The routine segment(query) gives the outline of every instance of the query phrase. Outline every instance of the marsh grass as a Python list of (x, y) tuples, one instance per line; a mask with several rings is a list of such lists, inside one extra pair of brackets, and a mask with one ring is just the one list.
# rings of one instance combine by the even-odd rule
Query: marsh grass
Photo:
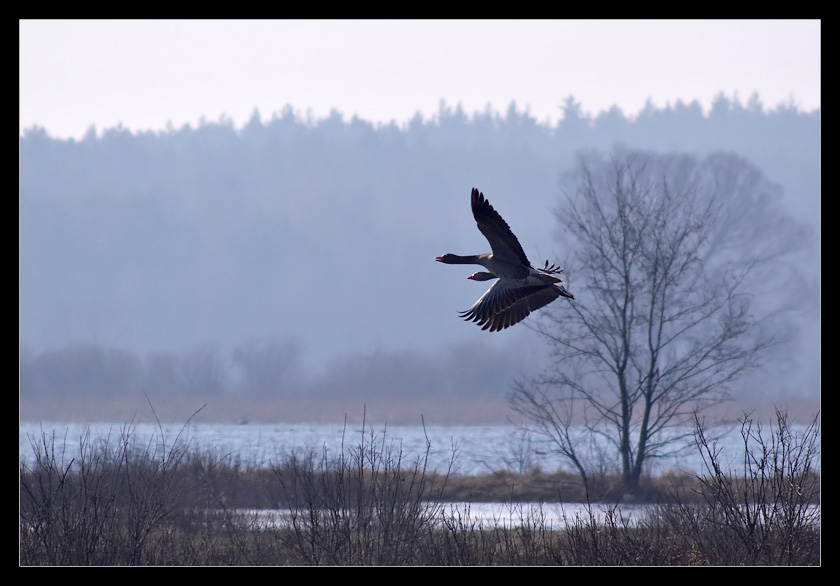
[[(793, 435), (783, 413), (768, 431), (745, 418), (741, 429), (748, 454), (739, 473), (724, 471), (714, 445), (706, 441), (702, 423), (697, 421), (697, 443), (708, 464), (702, 476), (671, 473), (646, 481), (642, 497), (657, 505), (643, 519), (622, 517), (619, 501), (618, 478), (605, 474), (589, 484), (598, 494), (586, 493), (574, 475), (533, 470), (525, 474), (498, 472), (473, 478), (428, 471), (429, 442), (424, 456), (404, 462), (400, 445), (383, 434), (364, 432), (345, 439), (337, 454), (322, 449), (282, 456), (270, 469), (204, 450), (162, 433), (145, 445), (135, 442), (131, 423), (101, 443), (82, 436), (77, 458), (65, 460), (66, 438), (44, 435), (29, 440), (35, 457), (20, 465), (20, 565), (691, 565), (816, 565), (820, 564), (819, 474), (813, 465), (818, 453), (819, 426), (816, 419), (804, 434)], [(542, 507), (517, 506), (516, 502), (584, 502), (586, 514), (566, 517), (563, 530), (548, 524)], [(510, 502), (507, 517), (490, 521), (472, 513), (469, 502)], [(288, 511), (277, 523), (266, 522), (266, 509)]]

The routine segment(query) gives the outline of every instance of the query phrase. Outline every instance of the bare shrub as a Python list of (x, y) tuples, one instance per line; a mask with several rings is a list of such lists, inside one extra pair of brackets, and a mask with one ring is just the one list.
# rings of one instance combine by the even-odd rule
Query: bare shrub
[(184, 477), (176, 473), (186, 454), (187, 445), (177, 439), (168, 447), (164, 437), (154, 438), (148, 446), (138, 446), (132, 436), (133, 427), (128, 423), (113, 440), (110, 436), (97, 445), (88, 434), (80, 438), (79, 455), (68, 462), (64, 458), (64, 451), (52, 435), (29, 439), (36, 459), (32, 467), (20, 461), (20, 555), (22, 564), (74, 565), (141, 564), (148, 539), (177, 505), (182, 493), (178, 488)]
[(342, 446), (339, 454), (330, 459), (325, 448), (320, 454), (310, 451), (303, 457), (292, 455), (274, 470), (290, 509), (290, 530), (282, 534), (283, 542), (297, 554), (300, 563), (316, 565), (388, 565), (416, 563), (419, 543), (431, 529), (432, 519), (440, 506), (439, 496), (447, 478), (428, 473), (427, 467), (430, 444), (428, 440), (425, 455), (406, 466), (402, 459), (402, 452), (384, 434), (379, 438), (371, 431), (367, 434), (363, 431), (359, 444), (353, 447)]
[(745, 416), (740, 420), (744, 454), (741, 469), (734, 472), (723, 464), (721, 451), (714, 442), (708, 441), (705, 426), (699, 418), (695, 419), (697, 444), (703, 456), (705, 474), (698, 475), (699, 487), (694, 490), (702, 497), (702, 505), (692, 504), (683, 492), (675, 491), (673, 497), (676, 503), (659, 507), (657, 514), (658, 521), (675, 529), (674, 533), (683, 543), (682, 550), (693, 552), (696, 561), (713, 564), (784, 565), (816, 565), (820, 563), (820, 476), (815, 465), (819, 457), (819, 414), (799, 433), (794, 432), (785, 412), (777, 410), (774, 422), (767, 427)]

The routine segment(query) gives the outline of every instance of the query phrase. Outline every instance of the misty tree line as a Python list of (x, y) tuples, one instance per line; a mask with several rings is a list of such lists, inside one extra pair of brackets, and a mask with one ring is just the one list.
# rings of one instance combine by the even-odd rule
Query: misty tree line
[(21, 352), (20, 369), (20, 388), (22, 396), (33, 398), (54, 395), (68, 395), (119, 396), (145, 391), (208, 396), (234, 392), (283, 394), (290, 392), (290, 385), (297, 382), (297, 349), (293, 342), (274, 339), (259, 340), (249, 339), (227, 354), (218, 342), (206, 342), (180, 353), (174, 352), (154, 352), (147, 355), (141, 355), (125, 350), (104, 347), (92, 344), (78, 344), (57, 349), (34, 353), (24, 347)]
[(217, 342), (204, 342), (180, 351), (156, 351), (145, 354), (93, 344), (80, 343), (49, 350), (35, 351), (23, 345), (20, 354), (20, 396), (26, 400), (64, 396), (113, 397), (130, 396), (142, 392), (153, 393), (156, 397), (177, 396), (269, 396), (274, 399), (294, 397), (315, 399), (358, 397), (362, 400), (393, 399), (403, 396), (421, 395), (426, 397), (503, 398), (508, 389), (508, 373), (522, 365), (509, 353), (481, 344), (466, 344), (448, 348), (444, 356), (405, 351), (394, 351), (367, 356), (352, 355), (338, 361), (317, 375), (305, 372), (301, 366), (299, 346), (294, 340), (275, 338), (250, 338), (228, 350)]
[[(574, 154), (583, 149), (608, 151), (618, 142), (640, 149), (704, 154), (717, 149), (736, 152), (818, 200), (820, 111), (802, 112), (792, 102), (767, 109), (755, 95), (746, 104), (720, 94), (707, 114), (696, 102), (656, 108), (650, 105), (633, 117), (615, 108), (592, 117), (571, 96), (562, 102), (563, 117), (554, 127), (511, 105), (504, 114), (488, 110), (471, 114), (441, 102), (437, 116), (426, 120), (419, 114), (404, 124), (373, 124), (355, 117), (348, 120), (337, 110), (323, 120), (299, 115), (287, 106), (264, 121), (257, 111), (240, 130), (228, 118), (154, 132), (131, 132), (121, 127), (91, 131), (81, 140), (55, 140), (42, 128), (28, 128), (20, 139), (20, 283), (21, 393), (46, 393), (73, 387), (82, 392), (121, 392), (123, 388), (169, 387), (178, 392), (262, 391), (293, 380), (298, 375), (296, 331), (323, 331), (322, 340), (363, 328), (392, 330), (408, 316), (400, 309), (365, 310), (365, 292), (344, 288), (342, 303), (364, 314), (383, 313), (382, 324), (359, 320), (338, 331), (328, 317), (304, 311), (281, 313), (281, 299), (290, 307), (327, 307), (332, 299), (321, 291), (299, 286), (300, 281), (316, 282), (327, 265), (337, 283), (349, 281), (341, 266), (329, 266), (331, 247), (359, 247), (361, 237), (386, 266), (400, 267), (418, 250), (426, 261), (441, 252), (441, 234), (462, 233), (465, 218), (451, 214), (453, 191), (479, 179), (496, 193), (556, 196), (558, 176), (573, 165)], [(505, 365), (498, 355), (478, 354), (474, 373), (432, 366), (423, 356), (389, 355), (391, 367), (360, 359), (336, 365), (359, 380), (409, 380), (418, 389), (458, 388), (460, 394), (485, 387)], [(402, 299), (407, 290), (400, 282), (373, 283), (383, 298)], [(529, 216), (555, 202), (528, 200)], [(406, 244), (404, 234), (415, 225), (436, 228), (418, 230)], [(417, 326), (430, 321), (428, 313), (417, 311)], [(441, 376), (431, 380), (426, 370), (438, 370)], [(455, 306), (444, 318), (454, 320)]]
[[(208, 177), (205, 188), (213, 189), (212, 177), (251, 166), (266, 173), (265, 164), (270, 161), (273, 172), (265, 181), (281, 179), (289, 169), (303, 163), (314, 149), (328, 161), (337, 153), (346, 164), (355, 165), (369, 158), (378, 161), (398, 158), (400, 149), (435, 152), (443, 148), (505, 149), (508, 156), (519, 150), (524, 163), (529, 157), (542, 156), (565, 160), (583, 147), (609, 150), (615, 144), (630, 145), (634, 148), (685, 151), (732, 150), (756, 160), (778, 156), (778, 150), (803, 162), (815, 156), (813, 138), (819, 134), (820, 111), (802, 112), (792, 100), (767, 109), (755, 93), (744, 106), (736, 96), (729, 98), (720, 92), (706, 114), (697, 101), (656, 108), (650, 101), (637, 115), (626, 114), (616, 106), (593, 117), (571, 95), (559, 104), (564, 116), (553, 127), (510, 104), (504, 116), (490, 109), (467, 115), (459, 104), (454, 108), (441, 101), (437, 115), (428, 120), (418, 113), (404, 124), (374, 124), (354, 116), (348, 121), (338, 109), (322, 120), (299, 116), (288, 104), (264, 123), (258, 110), (239, 131), (225, 114), (216, 122), (202, 120), (196, 129), (187, 124), (177, 129), (170, 124), (165, 131), (132, 132), (120, 126), (99, 132), (92, 125), (81, 141), (53, 139), (42, 126), (25, 130), (21, 142), (21, 176), (27, 179), (21, 191), (29, 196), (69, 197), (100, 192), (109, 195), (178, 192), (190, 182)], [(57, 174), (69, 180), (57, 194), (52, 182)], [(215, 172), (207, 176), (207, 163), (211, 163)], [(50, 168), (52, 173), (29, 173)]]
[(614, 107), (592, 118), (571, 95), (562, 102), (563, 117), (553, 127), (510, 104), (504, 116), (489, 109), (468, 116), (459, 105), (453, 108), (441, 102), (437, 116), (426, 120), (419, 113), (401, 127), (394, 122), (377, 125), (354, 116), (349, 121), (337, 110), (320, 120), (300, 116), (288, 105), (264, 123), (257, 110), (240, 130), (224, 115), (216, 122), (203, 120), (195, 129), (190, 124), (161, 131), (131, 132), (120, 126), (99, 132), (92, 126), (81, 141), (52, 139), (44, 127), (26, 129), (20, 141), (21, 198), (71, 199), (94, 196), (150, 196), (181, 199), (186, 194), (199, 194), (202, 198), (223, 197), (238, 187), (248, 187), (252, 197), (261, 198), (307, 172), (345, 175), (341, 168), (370, 169), (375, 176), (394, 173), (406, 183), (419, 179), (430, 169), (443, 169), (467, 161), (463, 148), (471, 149), (470, 158), (496, 159), (492, 153), (501, 151), (508, 164), (527, 170), (546, 161), (570, 161), (581, 148), (609, 149), (619, 143), (633, 148), (691, 152), (734, 151), (765, 167), (764, 163), (793, 166), (818, 162), (820, 111), (801, 112), (792, 101), (767, 109), (754, 94), (746, 104), (719, 93), (707, 114), (696, 101), (657, 108), (650, 104), (633, 117)]

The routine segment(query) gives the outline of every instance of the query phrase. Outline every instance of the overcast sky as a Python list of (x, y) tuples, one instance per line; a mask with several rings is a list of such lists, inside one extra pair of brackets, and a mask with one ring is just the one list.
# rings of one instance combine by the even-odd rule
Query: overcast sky
[(488, 106), (503, 113), (512, 101), (541, 121), (557, 122), (560, 101), (571, 93), (591, 115), (617, 104), (627, 114), (637, 114), (649, 98), (658, 108), (669, 102), (698, 100), (705, 109), (720, 90), (745, 102), (756, 91), (767, 108), (792, 99), (807, 111), (820, 107), (820, 21), (176, 21), (60, 21), (24, 20), (20, 22), (20, 129), (43, 125), (55, 137), (81, 137), (93, 123), (100, 131), (121, 123), (130, 130), (163, 129), (170, 120), (175, 127), (228, 116), (240, 127), (257, 107), (265, 120), (289, 103), (299, 114), (323, 118), (335, 107), (348, 118), (354, 115), (375, 122), (406, 122), (418, 111), (427, 119), (434, 116), (442, 99), (452, 106), (460, 103), (469, 115)]

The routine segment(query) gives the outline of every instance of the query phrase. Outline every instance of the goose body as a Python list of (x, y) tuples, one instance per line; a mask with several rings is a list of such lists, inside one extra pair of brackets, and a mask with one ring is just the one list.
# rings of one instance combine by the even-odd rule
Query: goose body
[(475, 264), (483, 266), (489, 272), (479, 271), (466, 278), (477, 281), (496, 280), (490, 288), (467, 310), (459, 314), (466, 320), (476, 322), (484, 330), (499, 331), (520, 322), (532, 312), (545, 306), (561, 296), (574, 300), (574, 296), (565, 289), (563, 280), (558, 275), (562, 271), (546, 264), (542, 269), (531, 266), (518, 240), (504, 220), (477, 189), (473, 188), (471, 195), (471, 208), (479, 230), (489, 242), (492, 253), (467, 256), (448, 254), (436, 257), (436, 261), (448, 264)]

